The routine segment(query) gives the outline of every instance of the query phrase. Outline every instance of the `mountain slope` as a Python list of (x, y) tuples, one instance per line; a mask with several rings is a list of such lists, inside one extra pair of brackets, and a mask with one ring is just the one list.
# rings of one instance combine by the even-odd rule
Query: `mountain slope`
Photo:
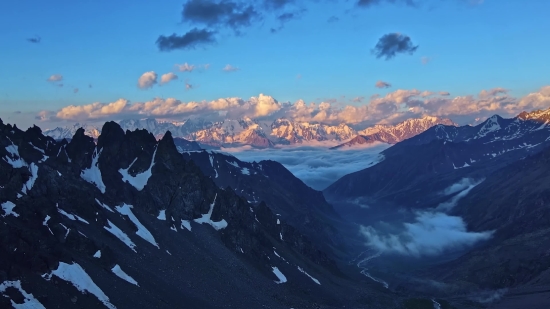
[(184, 157), (196, 163), (205, 175), (211, 178), (221, 188), (229, 188), (255, 206), (262, 201), (283, 220), (296, 228), (324, 250), (331, 253), (345, 254), (346, 246), (337, 228), (348, 224), (337, 215), (331, 205), (327, 203), (322, 193), (309, 187), (296, 177), (281, 164), (270, 160), (250, 163), (241, 161), (232, 156), (212, 151), (192, 151), (183, 153)]
[(251, 210), (251, 205), (229, 190), (222, 190), (191, 161), (185, 160), (177, 150), (170, 131), (159, 141), (145, 130), (123, 131), (118, 124), (111, 122), (104, 125), (96, 144), (80, 128), (70, 142), (57, 142), (52, 138), (44, 137), (37, 126), (23, 132), (0, 121), (0, 203), (2, 207), (0, 230), (0, 294), (0, 307), (8, 307), (12, 304), (38, 303), (47, 308), (66, 307), (93, 308), (188, 308), (257, 307), (259, 303), (268, 308), (311, 308), (362, 307), (368, 302), (375, 308), (400, 307), (395, 295), (375, 291), (358, 282), (345, 279), (333, 262), (295, 229), (283, 222), (262, 202)]
[[(478, 231), (494, 231), (492, 239), (486, 244), (473, 250), (456, 260), (429, 270), (428, 273), (435, 279), (458, 285), (474, 284), (482, 289), (510, 289), (501, 291), (511, 294), (509, 300), (506, 295), (503, 303), (521, 300), (520, 303), (538, 305), (540, 309), (549, 306), (548, 291), (550, 284), (550, 274), (547, 270), (550, 266), (550, 228), (550, 148), (545, 148), (543, 151), (511, 164), (491, 174), (452, 209), (451, 214), (461, 216), (468, 224), (469, 228)], [(502, 308), (498, 304), (493, 308)]]
[(418, 135), (394, 145), (381, 153), (386, 158), (376, 165), (342, 177), (324, 191), (325, 196), (330, 200), (366, 197), (377, 200), (385, 200), (407, 205), (413, 203), (437, 203), (437, 192), (465, 177), (479, 179), (504, 166), (539, 151), (548, 145), (550, 138), (550, 128), (545, 125), (547, 116), (550, 111), (545, 112), (523, 113), (513, 119), (504, 119), (498, 116), (493, 116), (475, 127), (469, 126), (460, 127), (437, 125)]

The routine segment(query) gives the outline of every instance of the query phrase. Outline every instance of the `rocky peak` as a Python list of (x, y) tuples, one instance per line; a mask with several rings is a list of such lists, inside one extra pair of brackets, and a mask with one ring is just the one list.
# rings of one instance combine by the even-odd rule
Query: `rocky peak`
[(93, 138), (89, 136), (85, 135), (85, 132), (83, 128), (79, 128), (71, 140), (65, 148), (68, 158), (82, 168), (91, 167), (92, 157), (96, 146)]

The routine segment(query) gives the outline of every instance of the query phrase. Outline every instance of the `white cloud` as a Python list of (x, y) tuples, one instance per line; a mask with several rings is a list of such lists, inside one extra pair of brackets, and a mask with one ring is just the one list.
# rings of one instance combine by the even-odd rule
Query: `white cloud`
[(446, 195), (455, 194), (453, 193), (460, 192), (455, 195), (449, 200), (445, 202), (439, 204), (436, 208), (437, 211), (442, 211), (447, 212), (456, 206), (459, 200), (466, 196), (472, 189), (484, 180), (476, 181), (469, 178), (465, 178), (460, 181), (450, 186), (443, 191), (443, 194)]
[(124, 99), (120, 99), (116, 101), (108, 104), (99, 103), (98, 102), (87, 105), (79, 106), (72, 105), (62, 108), (58, 113), (57, 111), (56, 117), (60, 119), (71, 120), (79, 120), (96, 119), (100, 119), (109, 116), (116, 115), (123, 111), (128, 105), (128, 101)]
[(481, 241), (489, 239), (492, 235), (492, 231), (482, 232), (467, 232), (466, 225), (461, 217), (451, 216), (444, 213), (424, 211), (426, 212), (417, 212), (413, 223), (402, 223), (402, 231), (399, 233), (389, 233), (385, 234), (378, 231), (371, 226), (365, 227), (361, 225), (361, 233), (367, 238), (367, 244), (371, 247), (386, 253), (394, 253), (419, 257), (424, 256), (437, 255), (449, 250), (461, 249)]
[(163, 85), (169, 83), (170, 81), (178, 79), (178, 76), (175, 74), (170, 72), (170, 73), (163, 74), (161, 77), (160, 85)]
[(223, 150), (230, 153), (241, 160), (250, 162), (268, 159), (280, 162), (297, 177), (313, 188), (318, 190), (322, 190), (344, 175), (369, 167), (371, 162), (378, 162), (380, 152), (389, 147), (389, 145), (380, 143), (358, 147), (327, 151), (327, 148), (337, 144), (333, 142), (331, 143), (319, 142), (317, 146), (302, 146), (286, 147), (264, 150), (259, 150), (248, 147), (232, 148)]
[(238, 67), (235, 67), (229, 64), (228, 64), (221, 70), (228, 72), (234, 72), (240, 70)]
[[(354, 99), (355, 105), (345, 105), (338, 101), (334, 102), (308, 103), (300, 99), (294, 103), (282, 103), (270, 96), (261, 94), (246, 100), (237, 97), (197, 102), (183, 102), (175, 98), (162, 99), (156, 98), (147, 102), (128, 104), (118, 112), (105, 114), (105, 119), (120, 119), (124, 117), (162, 116), (166, 119), (172, 117), (176, 119), (182, 115), (194, 117), (218, 117), (214, 121), (226, 117), (236, 119), (245, 117), (288, 118), (295, 121), (303, 121), (337, 125), (343, 123), (365, 127), (377, 123), (396, 123), (409, 118), (421, 117), (426, 115), (448, 117), (458, 123), (472, 123), (474, 119), (483, 119), (494, 114), (499, 114), (505, 117), (512, 117), (525, 110), (550, 108), (550, 85), (519, 99), (512, 97), (499, 88), (482, 91), (479, 96), (467, 96), (451, 97), (446, 91), (427, 91), (399, 89), (382, 96), (374, 96), (359, 105), (362, 96)], [(156, 72), (147, 72), (140, 79), (144, 86), (152, 86), (156, 81)], [(89, 109), (93, 105), (93, 110), (112, 103), (93, 103), (79, 107), (84, 110)], [(69, 120), (72, 113), (61, 113)], [(187, 90), (195, 87), (186, 83)], [(69, 106), (62, 109), (74, 108), (74, 106)]]
[(178, 71), (183, 72), (191, 72), (195, 69), (195, 65), (191, 65), (186, 62), (187, 63), (181, 64), (176, 64), (175, 67), (176, 67)]
[(56, 82), (61, 81), (63, 80), (63, 76), (60, 74), (53, 74), (55, 75), (51, 75), (47, 80), (47, 81), (52, 82)]
[(152, 87), (153, 85), (157, 83), (157, 79), (158, 75), (154, 71), (150, 71), (142, 74), (140, 78), (138, 80), (138, 84), (137, 84), (140, 89), (148, 89)]

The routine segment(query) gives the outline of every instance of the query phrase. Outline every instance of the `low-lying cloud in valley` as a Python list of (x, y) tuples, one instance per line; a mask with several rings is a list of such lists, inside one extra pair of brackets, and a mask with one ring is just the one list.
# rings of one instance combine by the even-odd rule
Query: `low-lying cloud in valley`
[(386, 234), (382, 233), (371, 226), (366, 227), (361, 226), (360, 231), (367, 240), (367, 245), (384, 253), (394, 253), (413, 256), (417, 257), (437, 255), (449, 250), (461, 249), (472, 245), (480, 241), (489, 239), (492, 235), (492, 231), (480, 232), (468, 232), (464, 221), (459, 216), (451, 216), (441, 212), (436, 212), (425, 211), (421, 212), (417, 212), (414, 222), (408, 223), (403, 223), (401, 234)]
[(446, 212), (450, 210), (455, 207), (459, 200), (465, 196), (476, 186), (481, 183), (484, 179), (476, 181), (470, 178), (463, 178), (463, 179), (445, 189), (442, 193), (444, 195), (450, 195), (459, 192), (459, 193), (455, 195), (449, 200), (438, 205), (436, 208), (437, 211), (442, 211)]
[(254, 161), (258, 162), (262, 160), (273, 160), (281, 163), (297, 177), (313, 188), (318, 190), (322, 190), (344, 175), (369, 167), (380, 161), (379, 153), (391, 146), (387, 144), (375, 144), (365, 147), (357, 147), (347, 148), (343, 150), (328, 150), (328, 147), (336, 145), (320, 143), (318, 147), (309, 146), (305, 147), (298, 146), (261, 150), (254, 149), (250, 147), (231, 148), (223, 149), (222, 150), (230, 153), (241, 160), (250, 162)]
[(465, 196), (482, 181), (465, 178), (445, 189), (441, 194), (446, 195), (456, 194), (433, 210), (414, 211), (414, 219), (409, 222), (391, 225), (387, 230), (397, 230), (401, 232), (385, 232), (372, 226), (360, 226), (360, 232), (366, 239), (368, 246), (384, 253), (391, 253), (418, 257), (439, 255), (447, 251), (464, 249), (478, 242), (486, 240), (492, 237), (493, 231), (473, 232), (467, 230), (466, 224), (461, 217), (449, 215), (445, 212), (455, 207), (459, 199)]

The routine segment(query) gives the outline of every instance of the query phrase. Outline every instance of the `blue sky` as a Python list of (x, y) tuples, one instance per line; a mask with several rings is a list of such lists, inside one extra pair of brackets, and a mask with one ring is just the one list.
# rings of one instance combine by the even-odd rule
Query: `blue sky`
[[(417, 0), (417, 6), (409, 6), (400, 1), (381, 1), (377, 4), (365, 7), (358, 6), (356, 0), (342, 1), (296, 1), (279, 10), (265, 8), (259, 1), (251, 2), (263, 19), (240, 29), (240, 35), (224, 25), (208, 26), (182, 21), (182, 8), (186, 1), (76, 1), (56, 0), (47, 2), (22, 0), (0, 2), (0, 49), (2, 53), (0, 64), (0, 118), (25, 125), (35, 122), (32, 116), (41, 111), (55, 112), (69, 105), (84, 105), (96, 102), (109, 103), (121, 98), (134, 102), (144, 102), (157, 98), (174, 98), (186, 102), (231, 97), (249, 98), (264, 93), (281, 102), (303, 100), (308, 103), (337, 99), (341, 105), (369, 105), (368, 99), (352, 103), (352, 98), (386, 94), (400, 89), (450, 92), (451, 96), (477, 95), (482, 89), (505, 88), (509, 97), (520, 98), (549, 84), (548, 38), (550, 1), (490, 0), (474, 3), (468, 0)], [(215, 29), (217, 42), (188, 49), (161, 51), (155, 43), (160, 35), (183, 34), (195, 27)], [(371, 52), (381, 37), (390, 33), (400, 33), (408, 37), (417, 48), (413, 54), (401, 53), (388, 60), (376, 58)], [(147, 71), (157, 72), (159, 81), (162, 74), (174, 72), (179, 78), (165, 85), (142, 89), (137, 87), (138, 78)], [(275, 17), (285, 13), (301, 15), (285, 23), (283, 28), (273, 34), (269, 29), (280, 27)], [(192, 72), (178, 72), (173, 65), (184, 63), (200, 66), (209, 63), (208, 69), (197, 69)], [(379, 80), (390, 83), (392, 88), (378, 89), (373, 85)], [(63, 75), (60, 82), (46, 81), (53, 74)], [(232, 73), (221, 70), (228, 64), (240, 69)], [(31, 43), (27, 39), (40, 36), (40, 43)], [(430, 61), (425, 64), (420, 60), (426, 56)], [(484, 113), (472, 113), (472, 119)], [(186, 82), (194, 88), (185, 89)], [(333, 16), (339, 20), (327, 22)], [(221, 0), (208, 0), (215, 4)]]

